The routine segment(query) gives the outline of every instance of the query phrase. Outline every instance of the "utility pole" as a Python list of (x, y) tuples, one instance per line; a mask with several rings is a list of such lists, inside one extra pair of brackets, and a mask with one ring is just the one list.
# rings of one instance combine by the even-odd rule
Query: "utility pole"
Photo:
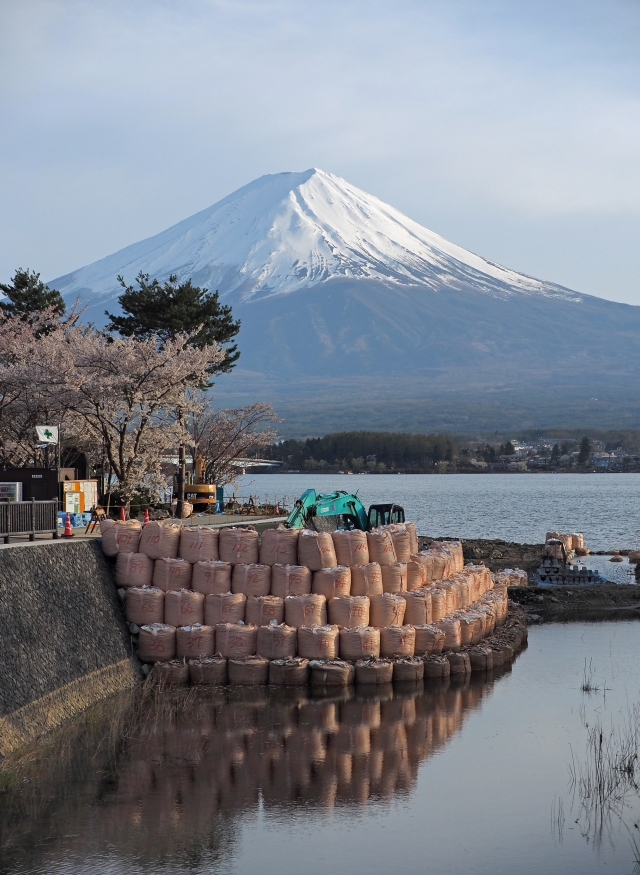
[(61, 492), (60, 480), (61, 482), (61, 424), (59, 421), (58, 426), (57, 457), (57, 488), (58, 508), (64, 510), (63, 495)]
[(180, 409), (178, 414), (181, 430), (181, 439), (179, 449), (177, 483), (177, 496), (176, 517), (181, 520), (184, 515), (185, 491), (186, 467), (186, 459), (184, 435), (184, 422), (182, 409)]
[(178, 519), (182, 519), (184, 514), (185, 494), (186, 457), (184, 442), (181, 442), (179, 449), (179, 458), (177, 478), (177, 500), (176, 515)]

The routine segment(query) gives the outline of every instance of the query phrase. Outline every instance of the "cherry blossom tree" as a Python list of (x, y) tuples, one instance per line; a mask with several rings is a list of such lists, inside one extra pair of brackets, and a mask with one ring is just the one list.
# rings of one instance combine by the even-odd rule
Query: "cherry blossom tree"
[(278, 436), (273, 428), (265, 428), (268, 424), (280, 421), (270, 404), (258, 403), (244, 408), (215, 410), (208, 406), (204, 410), (195, 411), (189, 422), (189, 427), (193, 456), (203, 458), (205, 475), (208, 482), (224, 485), (234, 480), (238, 473), (238, 469), (234, 464), (237, 460), (246, 457), (248, 453), (273, 444)]
[(78, 319), (77, 307), (73, 309), (69, 318), (62, 321), (56, 308), (51, 307), (33, 313), (27, 321), (19, 314), (0, 317), (0, 461), (3, 465), (16, 466), (41, 463), (42, 452), (38, 448), (35, 426), (43, 424), (58, 424), (70, 417), (61, 402), (36, 380), (29, 368), (38, 340), (45, 330), (61, 336), (63, 323), (69, 328)]
[(77, 444), (95, 455), (103, 450), (118, 481), (118, 490), (128, 499), (135, 487), (159, 474), (164, 460), (174, 452), (182, 436), (178, 420), (192, 412), (197, 387), (204, 385), (211, 370), (225, 354), (220, 346), (212, 345), (199, 349), (191, 345), (191, 334), (181, 334), (169, 340), (151, 336), (145, 339), (114, 338), (93, 328), (74, 323), (59, 323), (44, 336), (12, 324), (0, 330), (0, 419), (3, 419), (2, 398), (7, 398), (5, 422), (12, 406), (25, 404), (25, 398), (37, 397), (40, 408), (56, 409), (76, 438)]

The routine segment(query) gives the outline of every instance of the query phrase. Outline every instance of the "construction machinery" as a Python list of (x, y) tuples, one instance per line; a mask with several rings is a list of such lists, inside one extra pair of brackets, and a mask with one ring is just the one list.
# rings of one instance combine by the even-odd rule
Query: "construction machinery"
[(369, 531), (379, 526), (394, 523), (403, 523), (405, 519), (404, 508), (396, 504), (372, 504), (367, 512), (356, 494), (339, 491), (329, 494), (319, 494), (313, 489), (308, 489), (296, 501), (293, 509), (285, 523), (287, 527), (292, 529), (307, 528), (319, 531), (334, 531), (338, 529), (355, 529)]

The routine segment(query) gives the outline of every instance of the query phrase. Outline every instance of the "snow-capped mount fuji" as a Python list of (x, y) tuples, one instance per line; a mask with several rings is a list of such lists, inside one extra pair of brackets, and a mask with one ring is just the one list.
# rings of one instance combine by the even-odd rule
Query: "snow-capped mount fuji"
[(71, 302), (80, 297), (92, 322), (105, 324), (105, 311), (118, 312), (119, 274), (130, 284), (140, 272), (162, 280), (173, 274), (218, 292), (242, 324), (238, 340), (242, 358), (232, 374), (218, 380), (215, 394), (224, 405), (270, 400), (287, 421), (282, 432), (308, 434), (344, 428), (451, 428), (468, 432), (482, 427), (587, 424), (640, 426), (640, 308), (599, 299), (501, 267), (450, 242), (335, 175), (316, 169), (264, 176), (165, 231), (48, 283)]
[(335, 279), (368, 280), (403, 286), (421, 286), (436, 289), (468, 287), (503, 298), (515, 294), (538, 294), (578, 301), (578, 295), (554, 284), (542, 282), (483, 259), (431, 232), (390, 206), (336, 176), (318, 169), (299, 172), (263, 176), (199, 213), (146, 240), (126, 248), (91, 265), (52, 281), (67, 299), (79, 293), (88, 303), (88, 297), (108, 300), (120, 290), (115, 277), (121, 273), (129, 282), (141, 271), (162, 279), (175, 272), (181, 280), (191, 276), (198, 284), (219, 289), (221, 296), (237, 303), (291, 293)]

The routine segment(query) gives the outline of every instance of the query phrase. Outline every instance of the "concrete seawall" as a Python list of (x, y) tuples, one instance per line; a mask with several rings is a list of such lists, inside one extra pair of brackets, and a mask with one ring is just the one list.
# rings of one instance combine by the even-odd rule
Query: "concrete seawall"
[(0, 550), (0, 756), (4, 756), (97, 701), (132, 684), (136, 675), (129, 653), (129, 639), (109, 567), (97, 541), (39, 543)]

